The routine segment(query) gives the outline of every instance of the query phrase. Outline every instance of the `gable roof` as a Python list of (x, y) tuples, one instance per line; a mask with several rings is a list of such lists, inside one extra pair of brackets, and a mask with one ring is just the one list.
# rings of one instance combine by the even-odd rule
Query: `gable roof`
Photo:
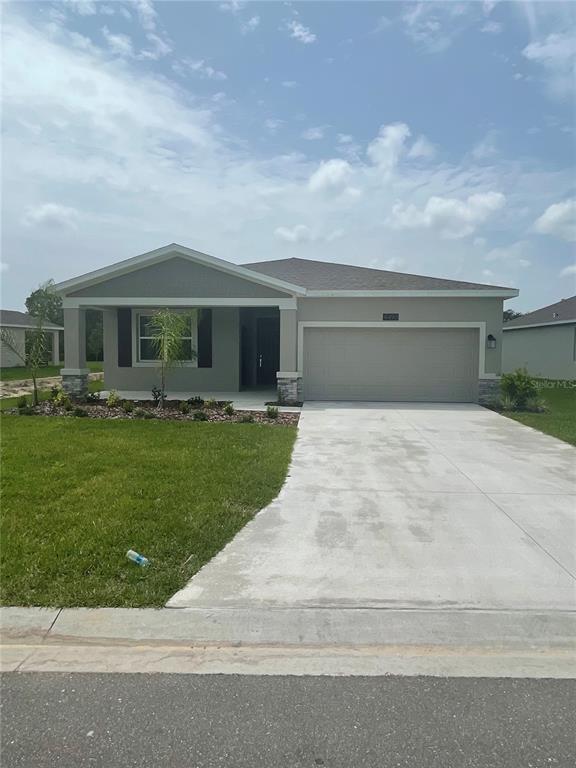
[(110, 279), (178, 256), (229, 274), (294, 295), (303, 295), (306, 291), (300, 286), (275, 277), (263, 274), (175, 243), (154, 250), (116, 263), (55, 285), (54, 290), (60, 294), (64, 294), (94, 285)]
[(295, 283), (306, 288), (309, 295), (311, 291), (333, 292), (338, 291), (392, 291), (467, 291), (495, 293), (509, 292), (510, 297), (519, 294), (512, 288), (438, 278), (328, 262), (297, 258), (275, 260), (245, 264), (248, 269)]
[(503, 327), (504, 330), (509, 330), (517, 328), (522, 328), (555, 325), (559, 324), (576, 323), (576, 295), (526, 314), (505, 323)]
[[(37, 328), (37, 322), (33, 316), (19, 311), (0, 309), (0, 327), (17, 327), (33, 329)], [(49, 322), (44, 322), (43, 327), (48, 330), (63, 330), (63, 327)]]

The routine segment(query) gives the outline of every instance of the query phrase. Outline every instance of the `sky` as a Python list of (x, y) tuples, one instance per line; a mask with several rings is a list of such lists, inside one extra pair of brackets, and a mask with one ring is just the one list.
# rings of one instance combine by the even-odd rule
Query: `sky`
[(527, 2), (184, 2), (69, 0), (65, 2), (6, 2), (2, 4), (3, 67), (2, 210), (2, 307), (20, 310), (28, 293), (48, 278), (60, 281), (173, 242), (237, 263), (291, 257), (310, 258), (519, 288), (521, 296), (505, 306), (527, 312), (576, 293), (576, 175), (574, 101), (576, 52), (576, 2)]

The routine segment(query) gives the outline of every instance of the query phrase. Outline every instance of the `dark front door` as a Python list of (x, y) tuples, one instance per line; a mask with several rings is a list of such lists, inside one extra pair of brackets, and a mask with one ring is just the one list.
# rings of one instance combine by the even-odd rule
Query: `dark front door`
[(279, 369), (279, 317), (266, 317), (257, 319), (256, 332), (256, 383), (259, 385), (270, 385), (274, 386), (276, 383), (276, 375)]

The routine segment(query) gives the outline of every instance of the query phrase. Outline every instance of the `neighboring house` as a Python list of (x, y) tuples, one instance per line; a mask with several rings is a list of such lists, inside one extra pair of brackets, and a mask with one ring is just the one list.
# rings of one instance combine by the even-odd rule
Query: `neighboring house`
[(504, 324), (503, 353), (503, 372), (511, 372), (519, 368), (526, 368), (529, 373), (537, 377), (567, 380), (576, 379), (576, 295), (509, 321)]
[(301, 259), (283, 259), (240, 266), (173, 244), (56, 285), (56, 289), (63, 297), (65, 333), (64, 387), (79, 394), (88, 385), (85, 355), (85, 309), (102, 308), (104, 319), (104, 375), (106, 387), (148, 393), (159, 382), (147, 322), (154, 310), (163, 306), (193, 313), (186, 345), (198, 352), (169, 374), (171, 392), (232, 392), (254, 387), (277, 387), (281, 401), (328, 400), (474, 402), (497, 389), (500, 371), (503, 300), (519, 294), (515, 289)]
[[(37, 329), (37, 322), (34, 317), (22, 312), (11, 310), (0, 310), (0, 328), (8, 332), (17, 348), (23, 356), (25, 352), (26, 333)], [(45, 321), (42, 326), (51, 338), (48, 348), (52, 364), (60, 364), (60, 353), (59, 334), (63, 327)], [(0, 340), (0, 367), (4, 368), (13, 367), (19, 367), (24, 365), (22, 359), (4, 342)]]

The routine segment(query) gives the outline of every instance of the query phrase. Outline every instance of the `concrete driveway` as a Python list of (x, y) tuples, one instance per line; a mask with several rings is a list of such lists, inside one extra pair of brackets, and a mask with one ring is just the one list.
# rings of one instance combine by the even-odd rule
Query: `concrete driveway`
[(251, 522), (167, 604), (171, 607), (266, 607), (469, 608), (525, 610), (567, 610), (576, 608), (576, 449), (476, 405), (426, 404), (315, 403), (304, 406), (289, 476), (280, 496)]

